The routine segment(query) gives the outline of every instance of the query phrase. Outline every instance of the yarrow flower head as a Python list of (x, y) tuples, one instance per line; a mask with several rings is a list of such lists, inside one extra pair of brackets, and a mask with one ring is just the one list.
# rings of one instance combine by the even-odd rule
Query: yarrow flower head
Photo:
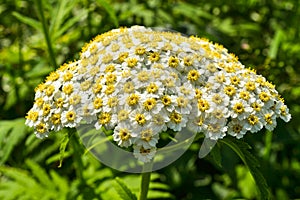
[(276, 127), (276, 118), (280, 118), (287, 122), (291, 117), (289, 110), (273, 85), (264, 78), (240, 63), (237, 57), (230, 53), (222, 46), (197, 37), (186, 37), (174, 32), (162, 32), (139, 26), (116, 29), (98, 36), (88, 44), (83, 47), (79, 60), (63, 65), (47, 77), (45, 82), (36, 87), (35, 103), (27, 115), (26, 125), (34, 128), (36, 136), (40, 138), (47, 137), (51, 131), (58, 131), (65, 127), (77, 128), (82, 124), (91, 124), (98, 130), (103, 128), (113, 130), (112, 137), (116, 144), (124, 148), (132, 147), (134, 156), (142, 162), (149, 162), (154, 158), (161, 132), (169, 130), (177, 132), (185, 128), (194, 132), (203, 133), (205, 137), (216, 141), (228, 135), (241, 138), (248, 132), (253, 133), (265, 128), (271, 131)]

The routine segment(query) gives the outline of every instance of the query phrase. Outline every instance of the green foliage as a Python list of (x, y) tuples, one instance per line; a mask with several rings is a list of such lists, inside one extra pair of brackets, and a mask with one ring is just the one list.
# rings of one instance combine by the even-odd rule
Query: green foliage
[(0, 165), (4, 164), (9, 158), (11, 156), (12, 152), (16, 147), (24, 138), (27, 135), (26, 132), (25, 120), (22, 118), (20, 119), (10, 120), (6, 120), (0, 121), (0, 147), (1, 145), (0, 152)]
[(116, 177), (115, 180), (115, 188), (117, 192), (121, 199), (126, 200), (137, 200), (137, 198), (126, 185), (120, 178)]
[[(183, 156), (170, 166), (152, 174), (148, 199), (231, 199), (235, 198), (246, 199), (296, 199), (300, 197), (299, 181), (300, 177), (300, 126), (298, 122), (300, 118), (300, 69), (297, 65), (300, 61), (300, 26), (298, 26), (300, 15), (300, 2), (295, 0), (279, 1), (240, 0), (232, 1), (179, 1), (169, 0), (165, 1), (155, 0), (148, 1), (134, 0), (127, 1), (97, 0), (38, 1), (34, 0), (3, 0), (0, 5), (0, 180), (0, 199), (120, 199), (119, 193), (129, 197), (137, 196), (140, 186), (141, 176), (116, 172), (103, 165), (84, 150), (76, 135), (66, 130), (53, 134), (45, 140), (36, 139), (33, 132), (24, 126), (24, 117), (31, 106), (34, 96), (34, 89), (56, 66), (79, 57), (80, 48), (96, 35), (119, 26), (129, 26), (137, 24), (153, 27), (161, 27), (181, 32), (187, 35), (192, 34), (208, 38), (223, 45), (238, 56), (243, 64), (252, 67), (275, 84), (278, 90), (286, 100), (294, 119), (288, 124), (284, 124), (279, 121), (274, 133), (264, 132), (249, 134), (245, 137), (247, 144), (240, 140), (224, 139), (217, 144), (209, 155), (201, 160), (197, 156), (200, 146), (196, 141)], [(255, 187), (258, 192), (252, 192)]]
[(62, 200), (67, 198), (68, 185), (67, 181), (62, 177), (58, 176), (56, 172), (52, 170), (49, 174), (37, 164), (30, 160), (26, 160), (26, 164), (29, 168), (31, 174), (24, 170), (9, 167), (1, 166), (0, 171), (2, 175), (0, 184), (0, 198), (8, 200), (18, 199), (22, 200), (31, 199), (58, 199)]
[(259, 163), (257, 159), (247, 150), (252, 148), (246, 143), (242, 141), (235, 139), (229, 138), (231, 139), (226, 138), (222, 140), (221, 141), (221, 142), (227, 145), (240, 157), (243, 162), (248, 168), (252, 175), (254, 179), (260, 194), (260, 199), (270, 199), (270, 194), (266, 180), (265, 180), (263, 175), (259, 169)]

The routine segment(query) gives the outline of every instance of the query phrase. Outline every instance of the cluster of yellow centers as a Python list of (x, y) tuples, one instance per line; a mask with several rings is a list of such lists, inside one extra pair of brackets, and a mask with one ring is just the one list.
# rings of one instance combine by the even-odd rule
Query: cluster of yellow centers
[(247, 131), (256, 132), (264, 127), (270, 130), (274, 129), (276, 125), (276, 118), (280, 117), (286, 121), (290, 119), (288, 110), (272, 84), (268, 82), (261, 76), (243, 66), (233, 54), (228, 53), (226, 49), (220, 45), (212, 43), (205, 39), (194, 37), (185, 37), (177, 33), (153, 31), (144, 27), (137, 26), (130, 28), (116, 29), (98, 36), (83, 48), (80, 56), (80, 60), (62, 65), (57, 71), (53, 72), (47, 77), (45, 82), (37, 87), (34, 107), (28, 112), (26, 124), (35, 128), (35, 132), (38, 137), (46, 137), (52, 130), (57, 131), (65, 127), (78, 127), (82, 124), (88, 123), (93, 125), (96, 129), (104, 128), (114, 130), (113, 137), (117, 144), (123, 147), (133, 146), (137, 158), (147, 162), (145, 155), (152, 154), (156, 147), (160, 133), (167, 130), (180, 131), (185, 127), (195, 132), (202, 132), (207, 137), (213, 140), (222, 139), (227, 133), (241, 139)]

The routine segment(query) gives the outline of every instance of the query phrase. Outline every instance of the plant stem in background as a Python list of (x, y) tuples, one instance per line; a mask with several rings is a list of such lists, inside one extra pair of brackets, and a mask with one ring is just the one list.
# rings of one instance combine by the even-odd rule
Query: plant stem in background
[(143, 169), (144, 173), (142, 173), (141, 188), (139, 199), (140, 200), (146, 200), (147, 198), (148, 191), (149, 187), (151, 174), (152, 162), (148, 163), (145, 163)]
[(54, 52), (52, 46), (51, 40), (49, 35), (47, 23), (44, 16), (42, 1), (40, 0), (35, 0), (37, 7), (37, 11), (39, 15), (42, 25), (45, 38), (47, 45), (48, 51), (50, 58), (50, 60), (52, 64), (56, 69), (57, 67), (57, 65)]

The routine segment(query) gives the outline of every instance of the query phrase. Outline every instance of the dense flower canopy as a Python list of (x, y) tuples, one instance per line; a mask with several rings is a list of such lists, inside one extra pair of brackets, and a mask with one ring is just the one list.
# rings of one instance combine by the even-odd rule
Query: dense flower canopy
[(65, 127), (75, 128), (83, 124), (92, 124), (97, 129), (105, 128), (113, 130), (113, 139), (121, 147), (133, 147), (135, 156), (141, 161), (146, 162), (150, 161), (155, 154), (157, 144), (161, 133), (169, 129), (176, 132), (180, 131), (185, 127), (196, 133), (203, 133), (205, 137), (215, 141), (227, 135), (242, 138), (246, 132), (256, 133), (264, 127), (271, 131), (276, 127), (276, 118), (280, 117), (285, 121), (289, 121), (291, 117), (287, 107), (273, 85), (264, 78), (241, 64), (236, 56), (228, 52), (223, 46), (212, 43), (205, 39), (194, 37), (185, 37), (178, 33), (155, 31), (149, 28), (135, 26), (130, 28), (122, 28), (113, 30), (98, 36), (83, 48), (79, 60), (63, 65), (47, 77), (45, 82), (36, 88), (35, 102), (33, 107), (28, 113), (26, 123), (29, 127), (34, 127), (37, 137), (42, 138), (47, 137), (50, 131), (58, 131)]

